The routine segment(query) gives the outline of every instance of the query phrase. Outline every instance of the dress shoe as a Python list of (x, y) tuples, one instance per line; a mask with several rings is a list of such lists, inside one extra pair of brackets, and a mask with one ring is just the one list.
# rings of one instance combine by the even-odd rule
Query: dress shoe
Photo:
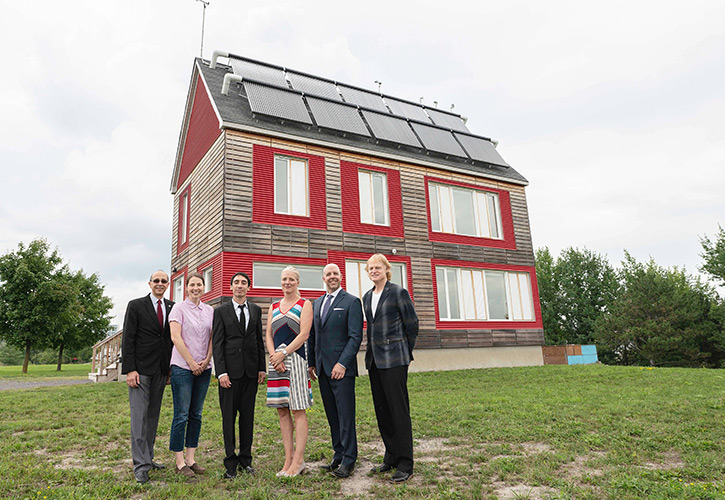
[(341, 464), (339, 467), (332, 471), (332, 474), (339, 478), (346, 478), (352, 475), (354, 468), (354, 464), (348, 465)]
[(396, 483), (401, 483), (405, 482), (411, 478), (413, 474), (414, 473), (410, 472), (396, 471), (393, 475), (391, 479), (391, 482)]
[(185, 465), (181, 468), (178, 468), (178, 466), (174, 467), (177, 474), (181, 474), (187, 478), (193, 478), (195, 475), (194, 471), (193, 471), (189, 466)]
[(190, 466), (188, 466), (195, 474), (199, 474), (200, 475), (205, 473), (206, 469), (197, 463), (196, 462)]
[(256, 472), (254, 468), (250, 465), (246, 466), (241, 466), (241, 464), (238, 468), (240, 472), (243, 472), (250, 475), (254, 475)]
[(325, 471), (333, 471), (339, 467), (341, 462), (340, 460), (334, 459), (333, 460), (330, 464), (321, 465), (320, 468), (321, 469)]
[(226, 470), (224, 474), (224, 479), (228, 479), (231, 480), (236, 478), (237, 477), (237, 473), (236, 470), (231, 470), (233, 471)]
[(151, 461), (151, 465), (152, 469), (157, 470), (161, 470), (165, 469), (165, 465), (158, 463), (154, 461)]
[(298, 475), (300, 475), (304, 473), (306, 469), (306, 464), (307, 463), (303, 462), (302, 463), (296, 472), (292, 474), (287, 473), (286, 476), (287, 477), (294, 477)]
[(144, 470), (140, 470), (134, 473), (135, 477), (137, 483), (142, 484), (148, 483), (149, 479), (148, 472)]
[(381, 473), (389, 471), (393, 469), (394, 467), (393, 465), (385, 463), (381, 464), (383, 465), (376, 466), (371, 469), (372, 474), (373, 473)]
[(284, 470), (280, 470), (275, 474), (277, 478), (278, 477), (286, 477), (287, 475), (285, 471)]

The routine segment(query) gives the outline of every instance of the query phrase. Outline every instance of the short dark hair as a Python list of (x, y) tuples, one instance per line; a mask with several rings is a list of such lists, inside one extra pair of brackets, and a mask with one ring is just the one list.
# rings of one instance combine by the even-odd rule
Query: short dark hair
[(251, 287), (252, 283), (251, 280), (247, 274), (248, 273), (242, 272), (236, 272), (232, 277), (230, 281), (230, 286), (233, 285), (233, 282), (236, 277), (241, 275), (242, 276), (247, 280), (249, 286)]

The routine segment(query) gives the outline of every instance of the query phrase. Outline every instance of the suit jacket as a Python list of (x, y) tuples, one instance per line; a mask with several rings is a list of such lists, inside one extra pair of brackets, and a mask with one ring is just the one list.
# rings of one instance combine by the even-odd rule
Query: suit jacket
[(374, 316), (371, 308), (373, 289), (365, 293), (362, 300), (367, 322), (367, 346), (365, 359), (367, 368), (371, 368), (373, 359), (377, 367), (383, 369), (408, 365), (413, 359), (412, 353), (418, 334), (418, 320), (408, 291), (400, 286), (388, 281), (383, 290)]
[(323, 371), (329, 378), (334, 364), (339, 363), (346, 368), (345, 377), (354, 377), (358, 375), (357, 356), (362, 340), (362, 308), (358, 298), (341, 289), (333, 301), (324, 321), (320, 319), (320, 311), (326, 296), (324, 295), (313, 302), (313, 321), (308, 340), (308, 366), (314, 366), (319, 375)]
[(261, 315), (261, 308), (247, 299), (246, 303), (249, 307), (249, 322), (246, 328), (237, 320), (236, 304), (233, 300), (216, 308), (213, 317), (212, 338), (215, 373), (219, 375), (226, 373), (230, 379), (237, 379), (245, 375), (256, 380), (259, 372), (266, 372), (265, 351), (262, 334)]
[(136, 370), (139, 374), (146, 375), (167, 374), (169, 370), (171, 354), (173, 345), (171, 339), (168, 318), (174, 302), (163, 298), (166, 309), (165, 323), (163, 329), (159, 324), (156, 310), (149, 295), (132, 300), (128, 304), (124, 321), (122, 345), (122, 375)]

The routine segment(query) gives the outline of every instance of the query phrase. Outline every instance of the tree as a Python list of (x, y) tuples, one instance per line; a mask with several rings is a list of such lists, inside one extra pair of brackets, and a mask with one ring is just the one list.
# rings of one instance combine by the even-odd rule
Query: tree
[(546, 339), (548, 344), (589, 344), (593, 342), (594, 323), (613, 300), (619, 287), (616, 273), (605, 257), (587, 249), (567, 248), (555, 262), (547, 247), (536, 252), (537, 279), (539, 286)]
[(68, 342), (75, 346), (84, 343), (93, 342), (91, 333), (99, 325), (108, 325), (107, 316), (111, 301), (98, 299), (98, 292), (102, 296), (103, 289), (98, 283), (97, 276), (92, 275), (92, 279), (83, 277), (81, 273), (72, 273), (63, 262), (56, 248), (51, 252), (48, 242), (39, 238), (26, 246), (20, 242), (17, 251), (0, 256), (0, 337), (9, 345), (25, 351), (22, 373), (27, 373), (31, 350), (64, 346)]
[(722, 285), (725, 286), (725, 230), (720, 226), (718, 226), (719, 230), (713, 243), (706, 235), (700, 239), (703, 250), (701, 256), (705, 261), (700, 268), (700, 270), (710, 275)]
[(717, 301), (714, 291), (699, 279), (688, 275), (678, 268), (664, 269), (651, 260), (646, 264), (639, 263), (627, 252), (620, 271), (623, 288), (606, 312), (595, 323), (595, 337), (598, 345), (614, 353), (619, 363), (627, 365), (672, 366), (718, 366), (723, 355), (717, 322), (711, 315), (713, 308)]

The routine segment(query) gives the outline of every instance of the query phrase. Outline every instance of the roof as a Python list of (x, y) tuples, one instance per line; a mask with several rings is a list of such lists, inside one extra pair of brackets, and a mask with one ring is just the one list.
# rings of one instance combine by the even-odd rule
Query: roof
[[(321, 77), (231, 54), (225, 54), (229, 59), (228, 65), (196, 58), (190, 92), (192, 96), (197, 74), (201, 76), (222, 127), (255, 133), (261, 133), (354, 152), (445, 169), (526, 185), (528, 181), (505, 161), (495, 149), (495, 143), (489, 138), (470, 133), (460, 115)], [(174, 192), (192, 103), (189, 98), (171, 187)], [(231, 82), (225, 95), (222, 91), (226, 74)]]

